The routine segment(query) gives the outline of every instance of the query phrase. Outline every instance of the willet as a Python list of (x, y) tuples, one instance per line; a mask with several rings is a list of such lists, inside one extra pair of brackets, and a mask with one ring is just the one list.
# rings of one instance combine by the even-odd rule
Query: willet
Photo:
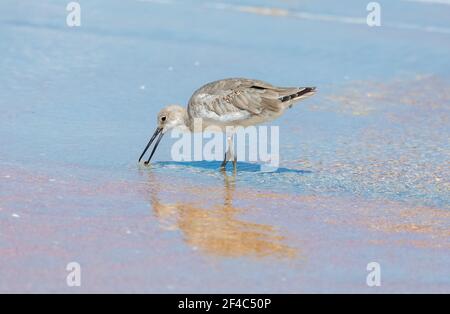
[[(201, 119), (203, 128), (210, 126), (216, 126), (226, 130), (231, 130), (235, 127), (255, 125), (272, 120), (282, 115), (287, 108), (291, 108), (293, 104), (314, 94), (316, 87), (277, 87), (263, 81), (241, 78), (232, 78), (211, 82), (196, 90), (190, 99), (186, 109), (178, 105), (170, 105), (159, 112), (157, 119), (157, 127), (154, 133), (139, 159), (139, 163), (153, 142), (157, 138), (155, 145), (145, 165), (149, 163), (164, 134), (175, 127), (184, 127), (194, 132), (194, 120)], [(236, 167), (237, 158), (233, 151), (233, 132), (229, 131), (227, 135), (227, 148), (221, 168), (224, 169), (228, 161), (233, 159), (234, 170)]]

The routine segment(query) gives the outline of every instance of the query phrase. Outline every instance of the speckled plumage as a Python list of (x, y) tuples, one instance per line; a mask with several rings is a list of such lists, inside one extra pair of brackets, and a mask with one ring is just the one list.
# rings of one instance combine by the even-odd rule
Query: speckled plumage
[(315, 87), (277, 87), (263, 81), (241, 78), (232, 78), (212, 82), (205, 85), (195, 91), (190, 100), (187, 109), (189, 120), (191, 121), (196, 118), (201, 118), (205, 127), (209, 125), (230, 126), (248, 126), (272, 120), (281, 115), (285, 109), (302, 99), (310, 96), (315, 93)]
[[(176, 127), (187, 128), (194, 132), (201, 131), (210, 126), (218, 127), (227, 133), (227, 151), (221, 168), (225, 168), (227, 161), (233, 159), (234, 168), (236, 165), (236, 156), (233, 151), (233, 134), (238, 126), (244, 127), (270, 121), (280, 116), (288, 108), (298, 101), (315, 94), (315, 87), (277, 87), (263, 81), (241, 78), (233, 78), (210, 82), (194, 92), (189, 102), (187, 109), (177, 105), (171, 105), (161, 110), (158, 114), (157, 120), (158, 126), (139, 159), (141, 160), (155, 139), (156, 143), (146, 163), (149, 163), (157, 147), (163, 136), (167, 131)], [(197, 124), (199, 118), (202, 124)]]

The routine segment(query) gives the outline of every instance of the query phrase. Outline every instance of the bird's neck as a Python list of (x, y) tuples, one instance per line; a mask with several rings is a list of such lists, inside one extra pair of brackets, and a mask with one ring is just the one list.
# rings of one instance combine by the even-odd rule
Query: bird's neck
[(184, 126), (189, 130), (191, 129), (190, 122), (190, 120), (189, 115), (187, 109), (183, 108), (183, 118)]
[(187, 110), (184, 107), (183, 110), (183, 121), (184, 125), (182, 127), (186, 130), (184, 131), (188, 131), (192, 132), (193, 128), (193, 123), (190, 122), (193, 120), (191, 120)]

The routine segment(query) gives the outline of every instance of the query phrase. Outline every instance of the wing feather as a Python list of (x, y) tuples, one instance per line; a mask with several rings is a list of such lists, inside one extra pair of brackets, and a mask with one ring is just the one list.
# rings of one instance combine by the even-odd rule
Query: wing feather
[[(188, 105), (188, 113), (191, 118), (200, 118), (213, 120), (219, 122), (224, 122), (231, 123), (250, 118), (253, 116), (276, 116), (306, 93), (305, 88), (290, 88), (276, 87), (268, 83), (262, 81), (240, 78), (232, 78), (208, 83), (196, 91), (192, 96)], [(314, 92), (313, 88), (310, 92)]]

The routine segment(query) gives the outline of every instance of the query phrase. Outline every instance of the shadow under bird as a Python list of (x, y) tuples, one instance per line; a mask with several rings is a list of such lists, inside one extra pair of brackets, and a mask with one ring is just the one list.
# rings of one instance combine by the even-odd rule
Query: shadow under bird
[(203, 128), (215, 126), (227, 131), (227, 150), (220, 168), (224, 169), (229, 160), (233, 161), (234, 169), (236, 169), (237, 157), (233, 151), (233, 127), (245, 127), (270, 121), (280, 116), (295, 103), (315, 94), (316, 87), (278, 87), (259, 80), (240, 78), (230, 78), (209, 83), (196, 90), (189, 101), (187, 108), (177, 105), (170, 105), (160, 111), (157, 117), (157, 127), (153, 135), (139, 158), (139, 163), (154, 141), (156, 142), (145, 165), (148, 165), (156, 150), (164, 134), (168, 131), (176, 127), (186, 128), (192, 132), (194, 131), (194, 120), (201, 119)]

